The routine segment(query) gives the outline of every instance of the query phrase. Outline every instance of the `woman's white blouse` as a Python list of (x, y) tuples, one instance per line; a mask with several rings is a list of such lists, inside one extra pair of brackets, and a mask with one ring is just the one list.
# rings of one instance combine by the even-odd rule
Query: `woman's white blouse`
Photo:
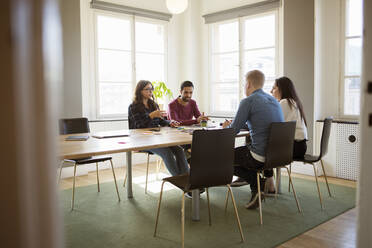
[(303, 119), (301, 117), (299, 109), (298, 110), (297, 105), (292, 99), (290, 100), (293, 104), (291, 107), (289, 104), (288, 99), (283, 99), (278, 103), (280, 103), (284, 116), (285, 121), (296, 121), (296, 123), (295, 140), (300, 141), (308, 138), (307, 133), (307, 129)]

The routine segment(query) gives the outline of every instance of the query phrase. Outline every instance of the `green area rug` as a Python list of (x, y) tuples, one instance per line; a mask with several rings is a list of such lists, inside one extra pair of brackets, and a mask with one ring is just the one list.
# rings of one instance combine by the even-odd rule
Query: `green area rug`
[[(224, 207), (226, 188), (210, 188), (212, 226), (208, 226), (208, 215), (206, 194), (201, 194), (201, 221), (197, 222), (191, 221), (191, 200), (186, 198), (185, 225), (185, 247), (274, 247), (354, 207), (356, 190), (352, 188), (330, 184), (334, 198), (329, 197), (324, 183), (321, 183), (321, 187), (325, 209), (321, 212), (315, 182), (302, 179), (294, 179), (294, 184), (303, 212), (302, 214), (298, 213), (295, 201), (291, 193), (287, 192), (287, 178), (283, 176), (282, 185), (284, 193), (275, 200), (275, 198), (267, 198), (263, 205), (263, 227), (259, 223), (259, 210), (246, 210), (244, 206), (250, 198), (250, 190), (248, 186), (233, 189), (244, 234), (246, 239), (245, 243), (241, 243), (238, 229), (231, 202), (225, 214)], [(181, 205), (181, 190), (174, 189), (164, 192), (163, 197), (157, 237), (153, 237), (157, 206), (159, 194), (155, 193), (144, 194), (143, 188), (133, 183), (134, 199), (126, 199), (126, 189), (120, 187), (122, 202), (118, 202), (113, 182), (101, 184), (101, 192), (97, 194), (97, 185), (76, 188), (75, 210), (70, 212), (70, 204), (71, 190), (65, 190), (61, 192), (61, 203), (63, 210), (66, 247), (82, 248), (123, 247), (181, 247), (180, 211)]]

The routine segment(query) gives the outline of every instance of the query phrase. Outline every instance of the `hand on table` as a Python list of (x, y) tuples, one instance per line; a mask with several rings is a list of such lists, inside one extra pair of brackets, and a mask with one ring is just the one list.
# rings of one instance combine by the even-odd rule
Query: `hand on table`
[(152, 112), (149, 114), (150, 119), (151, 118), (152, 119), (157, 118), (161, 118), (167, 115), (166, 111), (160, 110), (156, 110)]
[(224, 123), (222, 125), (223, 128), (225, 128), (229, 126), (232, 122), (232, 120), (228, 120), (226, 119)]
[(172, 127), (177, 127), (181, 124), (179, 122), (172, 120), (171, 120), (169, 125)]

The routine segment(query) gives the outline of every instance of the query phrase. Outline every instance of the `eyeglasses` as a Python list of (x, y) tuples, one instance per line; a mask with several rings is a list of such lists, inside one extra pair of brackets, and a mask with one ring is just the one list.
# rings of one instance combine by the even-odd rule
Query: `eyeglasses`
[(154, 91), (154, 88), (144, 88), (146, 89), (142, 89), (145, 91)]

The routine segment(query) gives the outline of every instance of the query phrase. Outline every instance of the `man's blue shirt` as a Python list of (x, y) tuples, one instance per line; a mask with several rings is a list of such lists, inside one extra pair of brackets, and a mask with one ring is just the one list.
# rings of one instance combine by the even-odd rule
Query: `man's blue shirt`
[(261, 89), (258, 89), (252, 93), (252, 94), (241, 101), (238, 110), (234, 119), (231, 126), (238, 133), (240, 129), (244, 128), (246, 123), (248, 127), (250, 132), (251, 140), (250, 150), (259, 155), (265, 157), (267, 141), (269, 133), (269, 127), (272, 122), (284, 122), (284, 117), (280, 105), (276, 99), (270, 95), (266, 93)]

